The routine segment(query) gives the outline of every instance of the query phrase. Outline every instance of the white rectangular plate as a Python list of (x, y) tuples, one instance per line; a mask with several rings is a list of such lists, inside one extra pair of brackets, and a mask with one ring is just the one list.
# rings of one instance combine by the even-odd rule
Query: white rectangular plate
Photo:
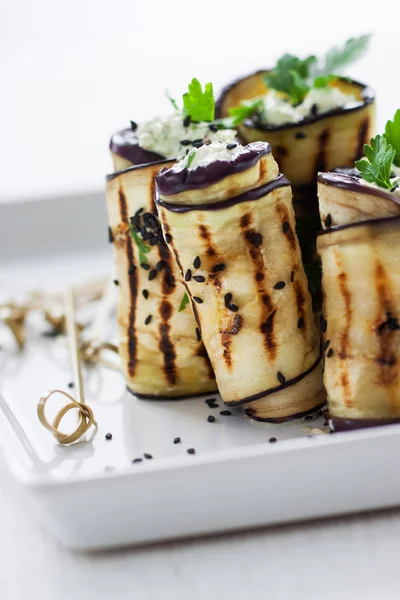
[[(29, 338), (26, 350), (19, 356), (7, 331), (0, 329), (0, 403), (1, 437), (11, 470), (20, 482), (43, 522), (56, 538), (64, 544), (77, 549), (94, 549), (209, 533), (390, 506), (400, 504), (400, 485), (398, 453), (400, 446), (400, 426), (340, 434), (309, 437), (311, 427), (321, 427), (324, 419), (277, 425), (257, 424), (232, 411), (232, 416), (219, 415), (224, 406), (217, 396), (218, 408), (210, 409), (202, 398), (179, 401), (160, 402), (139, 400), (127, 393), (121, 374), (102, 368), (85, 372), (87, 399), (99, 424), (98, 430), (89, 432), (85, 440), (70, 447), (61, 447), (39, 422), (36, 413), (37, 402), (44, 389), (56, 387), (68, 390), (71, 373), (67, 348), (39, 335), (45, 325), (35, 320), (29, 322)], [(110, 253), (104, 248), (98, 247), (79, 254), (39, 257), (1, 264), (2, 300), (10, 290), (37, 287), (39, 282), (48, 286), (63, 286), (72, 281), (79, 283), (110, 270)], [(215, 423), (206, 421), (209, 414), (216, 416)], [(113, 433), (111, 442), (104, 439), (107, 432)], [(189, 448), (195, 448), (195, 454), (187, 454)], [(181, 437), (181, 443), (173, 444), (176, 437)], [(60, 236), (70, 234), (60, 228)], [(131, 462), (141, 457), (143, 462)]]

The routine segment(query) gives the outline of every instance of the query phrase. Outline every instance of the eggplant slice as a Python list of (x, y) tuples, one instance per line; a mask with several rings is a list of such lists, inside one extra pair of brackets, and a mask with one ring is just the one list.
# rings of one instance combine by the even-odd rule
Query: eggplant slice
[(195, 320), (189, 305), (179, 312), (186, 290), (180, 281), (180, 275), (163, 238), (154, 203), (154, 177), (163, 165), (172, 165), (171, 161), (164, 160), (150, 164), (135, 166), (107, 177), (107, 198), (109, 221), (114, 250), (116, 272), (119, 288), (118, 319), (121, 363), (129, 390), (139, 397), (162, 398), (186, 397), (216, 390), (215, 378), (203, 344), (198, 339)]
[(189, 170), (163, 169), (156, 178), (158, 211), (170, 250), (174, 256), (192, 303), (201, 333), (216, 376), (219, 391), (226, 405), (243, 407), (249, 417), (262, 421), (282, 421), (303, 415), (320, 407), (325, 402), (319, 335), (315, 324), (296, 232), (290, 183), (279, 171), (268, 143), (252, 143), (244, 148), (245, 154), (230, 162), (218, 161)]
[(339, 430), (392, 423), (400, 420), (400, 208), (399, 199), (394, 195), (361, 183), (357, 177), (335, 173), (324, 173), (319, 176), (318, 187), (321, 215), (325, 230), (319, 236), (317, 245), (323, 268), (324, 320), (325, 328), (325, 365), (324, 380), (328, 395), (329, 408), (334, 429)]
[[(317, 173), (351, 165), (363, 155), (363, 145), (368, 142), (374, 131), (375, 119), (375, 98), (372, 90), (363, 84), (340, 77), (333, 84), (346, 94), (352, 94), (358, 99), (357, 103), (292, 123), (276, 126), (263, 124), (252, 119), (245, 120), (238, 128), (239, 137), (245, 144), (259, 140), (269, 142), (281, 172), (285, 174), (292, 183), (294, 198), (294, 206), (297, 222), (297, 232), (302, 252), (304, 265), (308, 276), (315, 309), (319, 309), (321, 304), (320, 269), (316, 254), (315, 242), (320, 226), (316, 182)], [(217, 117), (226, 117), (229, 113), (229, 108), (237, 106), (244, 100), (249, 100), (264, 95), (268, 90), (264, 82), (264, 77), (269, 70), (261, 70), (235, 81), (223, 90), (216, 104)]]

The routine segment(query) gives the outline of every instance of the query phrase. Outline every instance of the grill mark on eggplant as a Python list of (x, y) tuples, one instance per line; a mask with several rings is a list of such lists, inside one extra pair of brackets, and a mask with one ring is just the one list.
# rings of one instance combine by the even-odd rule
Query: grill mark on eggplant
[[(184, 273), (182, 264), (180, 260), (179, 255), (174, 245), (172, 235), (171, 240), (169, 246), (172, 251), (174, 257), (182, 276), (182, 284), (187, 293), (191, 303), (192, 310), (195, 320), (201, 334), (201, 325), (196, 305), (196, 303), (192, 301), (188, 286), (184, 280)], [(215, 378), (214, 372), (209, 358), (204, 345), (202, 342), (199, 342), (196, 352), (198, 356), (204, 358), (207, 366), (208, 374), (210, 380), (214, 380)], [(165, 219), (165, 213), (163, 216), (163, 225), (165, 234), (170, 234), (170, 227)], [(167, 247), (167, 251), (169, 251)]]
[(324, 129), (318, 137), (318, 153), (316, 158), (315, 169), (316, 175), (320, 171), (326, 171), (326, 149), (327, 145), (330, 135), (329, 129)]
[[(224, 349), (223, 352), (223, 358), (227, 368), (231, 370), (232, 366), (231, 345), (231, 334), (229, 329), (226, 329), (219, 319), (219, 328), (221, 336), (221, 343)], [(199, 236), (204, 243), (205, 247), (205, 253), (209, 256), (216, 256), (217, 253), (212, 240), (212, 236), (207, 226), (202, 223), (198, 225)], [(219, 308), (218, 313), (219, 317), (224, 315), (221, 303), (222, 283), (219, 277), (219, 272), (211, 272), (209, 275), (209, 279), (215, 287), (218, 294)]]
[[(340, 361), (340, 372), (339, 381), (342, 387), (345, 405), (349, 408), (352, 406), (352, 393), (350, 383), (348, 367), (347, 363), (345, 361), (349, 358), (350, 342), (349, 331), (352, 317), (351, 298), (351, 294), (348, 285), (346, 273), (341, 270), (338, 276), (338, 280), (339, 290), (343, 299), (345, 307), (343, 318), (344, 322), (344, 328), (340, 338), (339, 350), (338, 354)], [(342, 266), (338, 255), (335, 255), (337, 266), (342, 270)]]
[(287, 230), (284, 234), (286, 238), (290, 248), (293, 253), (296, 249), (296, 242), (295, 233), (293, 229), (291, 224), (291, 220), (288, 209), (284, 204), (279, 202), (276, 206), (276, 210), (277, 210), (280, 221), (281, 221), (282, 227), (285, 222), (289, 224), (289, 228)]
[(369, 134), (368, 136), (370, 121), (369, 117), (366, 117), (361, 123), (359, 129), (356, 149), (353, 161), (354, 162), (359, 159), (363, 156), (363, 152), (364, 144), (368, 143), (369, 139)]
[[(382, 311), (387, 315), (392, 315), (395, 304), (390, 287), (390, 281), (386, 272), (381, 262), (377, 259), (375, 267), (375, 281), (378, 298), (378, 313), (376, 321), (378, 334), (378, 341), (380, 348), (379, 353), (375, 360), (379, 367), (379, 383), (386, 387), (391, 386), (396, 383), (398, 378), (397, 359), (393, 346), (396, 339), (396, 330), (380, 327), (382, 324)], [(394, 402), (394, 397), (391, 402)]]
[(223, 355), (227, 366), (230, 370), (232, 364), (231, 349), (232, 336), (234, 336), (238, 334), (242, 326), (243, 320), (241, 315), (235, 314), (233, 318), (231, 319), (230, 328), (221, 331), (221, 336), (222, 344), (224, 348)]
[(173, 307), (167, 300), (163, 299), (160, 304), (159, 312), (161, 320), (159, 327), (160, 338), (159, 343), (159, 348), (163, 356), (163, 365), (165, 377), (170, 384), (174, 385), (177, 381), (177, 376), (176, 353), (174, 345), (171, 340), (170, 336), (171, 326), (169, 321), (173, 313)]
[[(138, 290), (138, 282), (137, 269), (135, 269), (128, 279), (129, 290), (130, 294), (130, 306), (129, 310), (127, 334), (128, 358), (128, 373), (131, 378), (135, 375), (137, 363), (137, 352), (138, 348), (135, 325), (137, 296)], [(122, 185), (120, 184), (118, 193), (119, 197), (119, 208), (121, 221), (126, 225), (126, 231), (125, 236), (127, 257), (129, 265), (135, 265), (134, 256), (133, 245), (129, 227), (129, 219), (127, 202)]]
[(255, 281), (258, 294), (262, 302), (261, 305), (260, 324), (259, 328), (264, 337), (264, 343), (269, 359), (273, 361), (276, 357), (277, 351), (276, 338), (274, 326), (274, 320), (276, 313), (270, 296), (263, 283), (264, 279), (263, 275), (266, 270), (266, 267), (261, 249), (263, 237), (260, 233), (253, 229), (249, 229), (252, 223), (252, 213), (247, 213), (241, 217), (240, 224), (247, 249), (253, 264), (253, 276)]

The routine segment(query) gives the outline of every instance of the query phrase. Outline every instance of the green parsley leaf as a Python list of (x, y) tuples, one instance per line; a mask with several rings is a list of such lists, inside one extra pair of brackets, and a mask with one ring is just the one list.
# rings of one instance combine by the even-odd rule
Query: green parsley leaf
[(314, 80), (313, 85), (314, 88), (323, 88), (328, 86), (332, 81), (336, 81), (337, 80), (339, 76), (331, 74), (332, 75), (320, 76), (319, 76)]
[(232, 126), (235, 127), (240, 124), (246, 119), (263, 110), (264, 106), (263, 101), (259, 99), (256, 99), (252, 101), (244, 101), (238, 106), (229, 108), (229, 116), (233, 118), (232, 122)]
[(367, 49), (371, 38), (371, 34), (367, 34), (356, 38), (351, 38), (346, 41), (343, 47), (334, 47), (328, 51), (325, 57), (324, 64), (321, 70), (321, 75), (329, 75), (336, 72), (340, 72), (344, 68), (362, 56)]
[(400, 109), (398, 109), (395, 114), (393, 121), (389, 120), (386, 124), (384, 136), (389, 144), (394, 148), (395, 152), (395, 156), (393, 161), (396, 166), (400, 167)]
[(370, 140), (370, 145), (364, 144), (364, 151), (366, 158), (355, 162), (355, 165), (360, 172), (362, 178), (371, 183), (375, 183), (380, 187), (386, 189), (391, 189), (390, 174), (396, 151), (388, 142), (385, 136), (378, 135)]
[(194, 148), (187, 156), (186, 164), (185, 168), (189, 168), (195, 157), (195, 154), (196, 152)]
[(206, 121), (209, 122), (214, 120), (215, 110), (215, 106), (212, 83), (205, 83), (204, 93), (200, 82), (194, 77), (188, 87), (188, 92), (183, 95), (184, 115), (190, 116), (192, 120), (202, 122)]
[(172, 105), (175, 110), (178, 111), (180, 110), (178, 105), (175, 99), (170, 96), (168, 91), (166, 90), (165, 94), (168, 99)]
[(141, 264), (143, 263), (147, 264), (147, 258), (146, 253), (147, 255), (150, 251), (150, 247), (145, 244), (145, 243), (133, 229), (132, 225), (130, 223), (129, 227), (131, 235), (135, 242), (138, 248), (139, 256), (139, 261)]
[(179, 307), (178, 312), (182, 312), (184, 310), (186, 306), (189, 302), (189, 298), (187, 293), (185, 292)]
[(275, 68), (264, 77), (265, 82), (268, 87), (287, 94), (290, 98), (294, 105), (301, 102), (310, 88), (316, 72), (317, 58), (312, 55), (303, 60), (291, 54), (286, 54), (279, 59)]

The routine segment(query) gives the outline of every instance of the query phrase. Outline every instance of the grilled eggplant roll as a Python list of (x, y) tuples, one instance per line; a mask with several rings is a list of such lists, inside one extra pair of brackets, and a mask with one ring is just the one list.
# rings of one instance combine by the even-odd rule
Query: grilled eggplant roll
[(315, 325), (296, 233), (290, 183), (279, 171), (268, 143), (260, 142), (244, 146), (216, 142), (195, 150), (172, 168), (163, 168), (156, 178), (158, 210), (167, 242), (179, 268), (191, 301), (201, 334), (215, 373), (220, 394), (227, 406), (242, 406), (249, 417), (257, 420), (278, 422), (303, 415), (321, 406), (326, 398), (323, 387), (319, 336)]
[(316, 186), (316, 173), (340, 167), (353, 166), (355, 160), (361, 157), (364, 143), (371, 138), (375, 121), (375, 101), (373, 92), (366, 85), (344, 78), (333, 79), (326, 88), (312, 88), (302, 102), (294, 106), (284, 99), (284, 95), (268, 87), (265, 78), (275, 71), (261, 70), (237, 80), (223, 90), (217, 102), (217, 112), (220, 117), (227, 117), (231, 109), (247, 101), (261, 108), (237, 125), (239, 137), (244, 144), (259, 140), (270, 142), (280, 169), (290, 180), (293, 188), (294, 206), (297, 222), (297, 231), (302, 252), (303, 260), (316, 310), (321, 306), (320, 270), (316, 255), (316, 237), (320, 227)]
[(153, 398), (189, 396), (217, 390), (215, 380), (208, 357), (196, 331), (196, 323), (189, 305), (184, 307), (185, 288), (180, 281), (180, 274), (166, 246), (156, 214), (154, 203), (154, 177), (161, 167), (173, 164), (166, 160), (145, 165), (140, 165), (115, 173), (107, 178), (107, 199), (111, 240), (114, 248), (116, 272), (119, 288), (118, 318), (121, 364), (129, 390), (138, 396)]
[(354, 172), (346, 173), (323, 173), (319, 175), (318, 189), (321, 217), (324, 229), (317, 242), (318, 251), (322, 260), (323, 276), (325, 347), (325, 365), (324, 380), (328, 395), (329, 409), (334, 430), (341, 430), (400, 422), (400, 268), (399, 264), (400, 246), (400, 196), (369, 185)]

